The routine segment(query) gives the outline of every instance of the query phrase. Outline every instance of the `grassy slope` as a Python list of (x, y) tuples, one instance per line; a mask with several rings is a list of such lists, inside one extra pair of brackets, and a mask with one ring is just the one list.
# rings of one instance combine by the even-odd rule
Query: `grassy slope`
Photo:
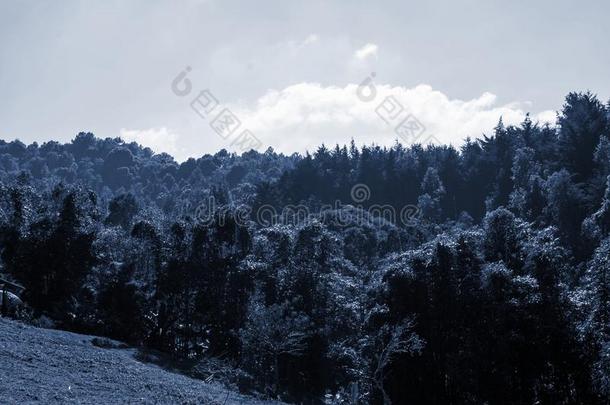
[(134, 358), (135, 349), (109, 349), (99, 348), (91, 344), (92, 336), (81, 335), (68, 332), (36, 328), (0, 318), (0, 403), (89, 403), (93, 404), (134, 403), (228, 404), (243, 403), (264, 403), (227, 390), (218, 385), (210, 384), (168, 371), (152, 364), (142, 363)]

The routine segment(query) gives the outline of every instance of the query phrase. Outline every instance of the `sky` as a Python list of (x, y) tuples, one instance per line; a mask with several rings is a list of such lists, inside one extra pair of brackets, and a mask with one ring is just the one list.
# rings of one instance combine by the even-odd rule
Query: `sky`
[[(528, 112), (535, 121), (552, 124), (567, 92), (591, 90), (605, 103), (610, 97), (610, 1), (475, 1), (471, 0), (435, 1), (268, 1), (198, 0), (18, 1), (0, 0), (0, 139), (42, 143), (49, 140), (68, 142), (80, 131), (92, 132), (99, 137), (121, 137), (173, 155), (179, 161), (224, 149), (241, 153), (246, 138), (262, 152), (269, 147), (283, 153), (314, 151), (318, 146), (350, 143), (388, 145), (413, 142), (449, 143), (458, 146), (467, 138), (489, 134), (501, 116), (505, 124), (519, 124)], [(216, 125), (228, 112), (234, 125), (219, 129)], [(409, 131), (397, 132), (397, 126), (411, 124)]]

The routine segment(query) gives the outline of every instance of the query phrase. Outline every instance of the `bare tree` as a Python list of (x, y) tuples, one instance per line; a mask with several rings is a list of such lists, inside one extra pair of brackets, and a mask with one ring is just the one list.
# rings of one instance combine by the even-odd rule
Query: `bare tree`
[(384, 383), (389, 373), (388, 368), (394, 356), (401, 354), (418, 354), (424, 346), (424, 342), (413, 330), (414, 323), (412, 319), (406, 319), (400, 323), (395, 325), (384, 325), (375, 336), (375, 346), (379, 348), (374, 357), (372, 368), (371, 378), (374, 386), (378, 388), (383, 396), (384, 404), (391, 405), (391, 400), (385, 388)]

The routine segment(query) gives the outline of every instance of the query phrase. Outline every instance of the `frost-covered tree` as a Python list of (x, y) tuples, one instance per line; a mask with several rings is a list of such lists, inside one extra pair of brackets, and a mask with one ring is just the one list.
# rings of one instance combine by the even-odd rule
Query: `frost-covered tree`
[[(392, 405), (392, 400), (385, 387), (387, 376), (390, 370), (390, 366), (394, 358), (400, 355), (418, 355), (426, 343), (413, 331), (414, 323), (412, 319), (406, 319), (395, 325), (384, 324), (372, 337), (372, 343), (374, 352), (371, 364), (371, 378), (374, 387), (381, 393), (384, 405)], [(407, 401), (407, 397), (401, 399)]]
[(601, 205), (597, 211), (596, 211), (584, 220), (582, 227), (584, 235), (591, 241), (598, 242), (608, 236), (610, 232), (610, 176), (607, 177), (606, 190)]
[(585, 340), (586, 348), (592, 360), (591, 369), (591, 377), (595, 391), (601, 396), (606, 398), (610, 397), (610, 278), (610, 239), (606, 238), (596, 250), (592, 259), (588, 264), (584, 287), (583, 298), (586, 309), (586, 315), (581, 326), (581, 330)]
[(423, 193), (418, 199), (418, 207), (420, 208), (423, 217), (434, 222), (438, 222), (441, 218), (442, 211), (441, 208), (441, 202), (446, 192), (437, 170), (431, 167), (427, 169), (420, 186)]
[(248, 308), (246, 323), (240, 332), (240, 339), (244, 356), (247, 365), (252, 371), (264, 374), (269, 382), (269, 387), (275, 397), (282, 393), (281, 385), (282, 373), (282, 361), (289, 357), (301, 357), (307, 348), (308, 340), (311, 335), (311, 322), (306, 315), (294, 311), (288, 302), (267, 306), (261, 301), (260, 296), (255, 295), (251, 298)]
[(608, 117), (604, 105), (591, 93), (570, 93), (567, 97), (558, 121), (559, 128), (558, 146), (561, 161), (565, 168), (575, 175), (576, 182), (587, 181), (594, 172), (594, 162), (593, 157), (601, 137), (608, 135), (609, 126)]

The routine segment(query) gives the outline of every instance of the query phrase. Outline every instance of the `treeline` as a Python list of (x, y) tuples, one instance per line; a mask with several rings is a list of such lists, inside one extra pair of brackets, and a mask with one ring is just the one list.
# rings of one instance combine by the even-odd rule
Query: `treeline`
[(226, 191), (230, 187), (233, 201), (240, 201), (251, 196), (255, 185), (263, 181), (275, 180), (298, 160), (298, 155), (286, 156), (276, 154), (271, 148), (262, 154), (252, 151), (237, 156), (222, 150), (213, 155), (206, 155), (198, 159), (191, 159), (179, 164), (167, 153), (155, 154), (148, 148), (144, 148), (134, 143), (126, 143), (119, 138), (97, 139), (92, 133), (79, 133), (71, 143), (63, 144), (53, 141), (39, 145), (35, 142), (27, 146), (18, 140), (7, 142), (0, 140), (0, 181), (10, 185), (18, 178), (25, 180), (35, 189), (48, 191), (59, 185), (80, 185), (96, 193), (104, 211), (112, 198), (125, 194), (133, 195), (142, 206), (159, 208), (166, 216), (175, 217), (190, 212), (210, 195), (209, 189), (222, 185)]
[[(610, 391), (610, 109), (590, 93), (570, 93), (554, 127), (540, 126), (527, 118), (520, 126), (505, 126), (500, 122), (493, 133), (481, 140), (468, 140), (460, 150), (448, 146), (321, 147), (312, 154), (287, 156), (252, 151), (239, 156), (224, 151), (178, 164), (171, 157), (114, 139), (101, 140), (83, 132), (70, 144), (47, 143), (42, 146), (0, 142), (0, 253), (3, 276), (23, 283), (31, 317), (50, 316), (60, 327), (112, 337), (195, 362), (219, 357), (231, 369), (226, 380), (244, 390), (292, 402), (329, 403), (465, 403), (519, 404), (526, 403), (608, 403)], [(239, 215), (239, 207), (283, 206), (306, 205), (314, 215), (300, 222), (266, 226), (253, 217), (245, 221)], [(366, 210), (373, 205), (388, 205), (398, 210), (409, 203), (418, 206), (419, 214), (409, 225), (393, 223)], [(201, 219), (195, 209), (211, 195), (216, 201), (211, 218)], [(365, 184), (371, 195), (354, 202), (352, 187)], [(320, 212), (320, 206), (343, 202)]]

